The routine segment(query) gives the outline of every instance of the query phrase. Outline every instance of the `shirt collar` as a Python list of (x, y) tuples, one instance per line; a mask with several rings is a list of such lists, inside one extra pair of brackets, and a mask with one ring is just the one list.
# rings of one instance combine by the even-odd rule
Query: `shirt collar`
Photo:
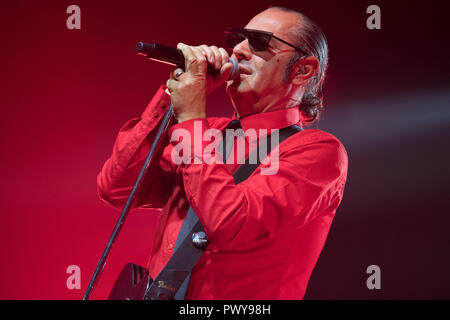
[[(257, 130), (266, 129), (270, 132), (271, 129), (281, 129), (292, 125), (297, 124), (301, 126), (300, 121), (299, 109), (295, 107), (296, 108), (291, 108), (283, 109), (261, 113), (253, 114), (238, 118), (244, 131), (251, 128)], [(232, 118), (234, 119), (238, 119), (235, 112)]]

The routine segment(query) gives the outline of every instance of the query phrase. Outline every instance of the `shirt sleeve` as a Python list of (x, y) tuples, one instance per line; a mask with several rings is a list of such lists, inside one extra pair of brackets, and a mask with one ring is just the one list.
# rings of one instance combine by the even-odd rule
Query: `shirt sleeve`
[[(148, 154), (160, 123), (170, 104), (170, 97), (164, 90), (163, 85), (153, 97), (140, 118), (131, 119), (122, 127), (117, 136), (110, 158), (106, 161), (97, 177), (97, 188), (100, 198), (116, 208), (123, 208)], [(133, 207), (143, 207), (160, 208), (164, 202), (174, 169), (167, 157), (165, 151), (155, 154), (157, 165), (151, 165), (137, 193)], [(139, 190), (146, 190), (141, 193)]]
[[(200, 148), (191, 146), (192, 161), (182, 164), (182, 173), (186, 196), (203, 225), (211, 244), (222, 245), (237, 241), (245, 241), (267, 237), (273, 237), (290, 223), (300, 228), (319, 215), (335, 211), (341, 200), (347, 172), (347, 156), (344, 148), (338, 140), (330, 135), (320, 131), (316, 138), (310, 137), (307, 142), (300, 143), (293, 148), (279, 153), (278, 170), (274, 175), (261, 175), (261, 168), (270, 166), (270, 164), (261, 165), (246, 181), (236, 185), (232, 176), (223, 164), (217, 163), (206, 164), (205, 162), (193, 161), (205, 147)], [(174, 125), (170, 131), (180, 128), (193, 132), (193, 119)], [(201, 119), (203, 131), (208, 129), (208, 122)]]

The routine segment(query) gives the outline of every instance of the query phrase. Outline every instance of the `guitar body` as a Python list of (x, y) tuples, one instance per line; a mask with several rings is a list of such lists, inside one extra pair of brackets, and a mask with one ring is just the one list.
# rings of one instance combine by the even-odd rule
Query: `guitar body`
[(138, 265), (132, 263), (128, 263), (122, 270), (113, 287), (107, 300), (144, 300), (148, 288), (152, 282), (152, 280), (148, 274), (148, 270)]

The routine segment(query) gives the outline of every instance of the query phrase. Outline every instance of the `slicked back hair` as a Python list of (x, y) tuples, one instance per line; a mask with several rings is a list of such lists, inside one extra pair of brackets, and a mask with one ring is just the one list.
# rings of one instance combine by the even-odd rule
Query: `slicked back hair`
[[(272, 6), (267, 9), (275, 9), (296, 14), (300, 19), (298, 27), (291, 30), (295, 45), (304, 51), (310, 56), (316, 57), (319, 62), (319, 69), (316, 75), (310, 79), (306, 85), (305, 92), (299, 107), (303, 117), (303, 122), (313, 122), (318, 120), (324, 108), (322, 90), (328, 64), (328, 46), (326, 38), (320, 27), (313, 21), (302, 13), (288, 8), (276, 6)], [(300, 60), (304, 56), (302, 52), (297, 51), (291, 58), (286, 67), (284, 79), (287, 83), (289, 81), (295, 66)]]

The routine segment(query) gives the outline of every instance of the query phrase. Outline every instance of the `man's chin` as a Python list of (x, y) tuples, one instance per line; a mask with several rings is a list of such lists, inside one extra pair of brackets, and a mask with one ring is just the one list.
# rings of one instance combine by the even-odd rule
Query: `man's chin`
[(231, 81), (230, 80), (227, 84), (226, 91), (230, 96), (235, 96), (242, 95), (246, 94), (249, 90), (247, 89), (249, 89), (247, 81), (242, 81), (238, 77), (238, 79)]

